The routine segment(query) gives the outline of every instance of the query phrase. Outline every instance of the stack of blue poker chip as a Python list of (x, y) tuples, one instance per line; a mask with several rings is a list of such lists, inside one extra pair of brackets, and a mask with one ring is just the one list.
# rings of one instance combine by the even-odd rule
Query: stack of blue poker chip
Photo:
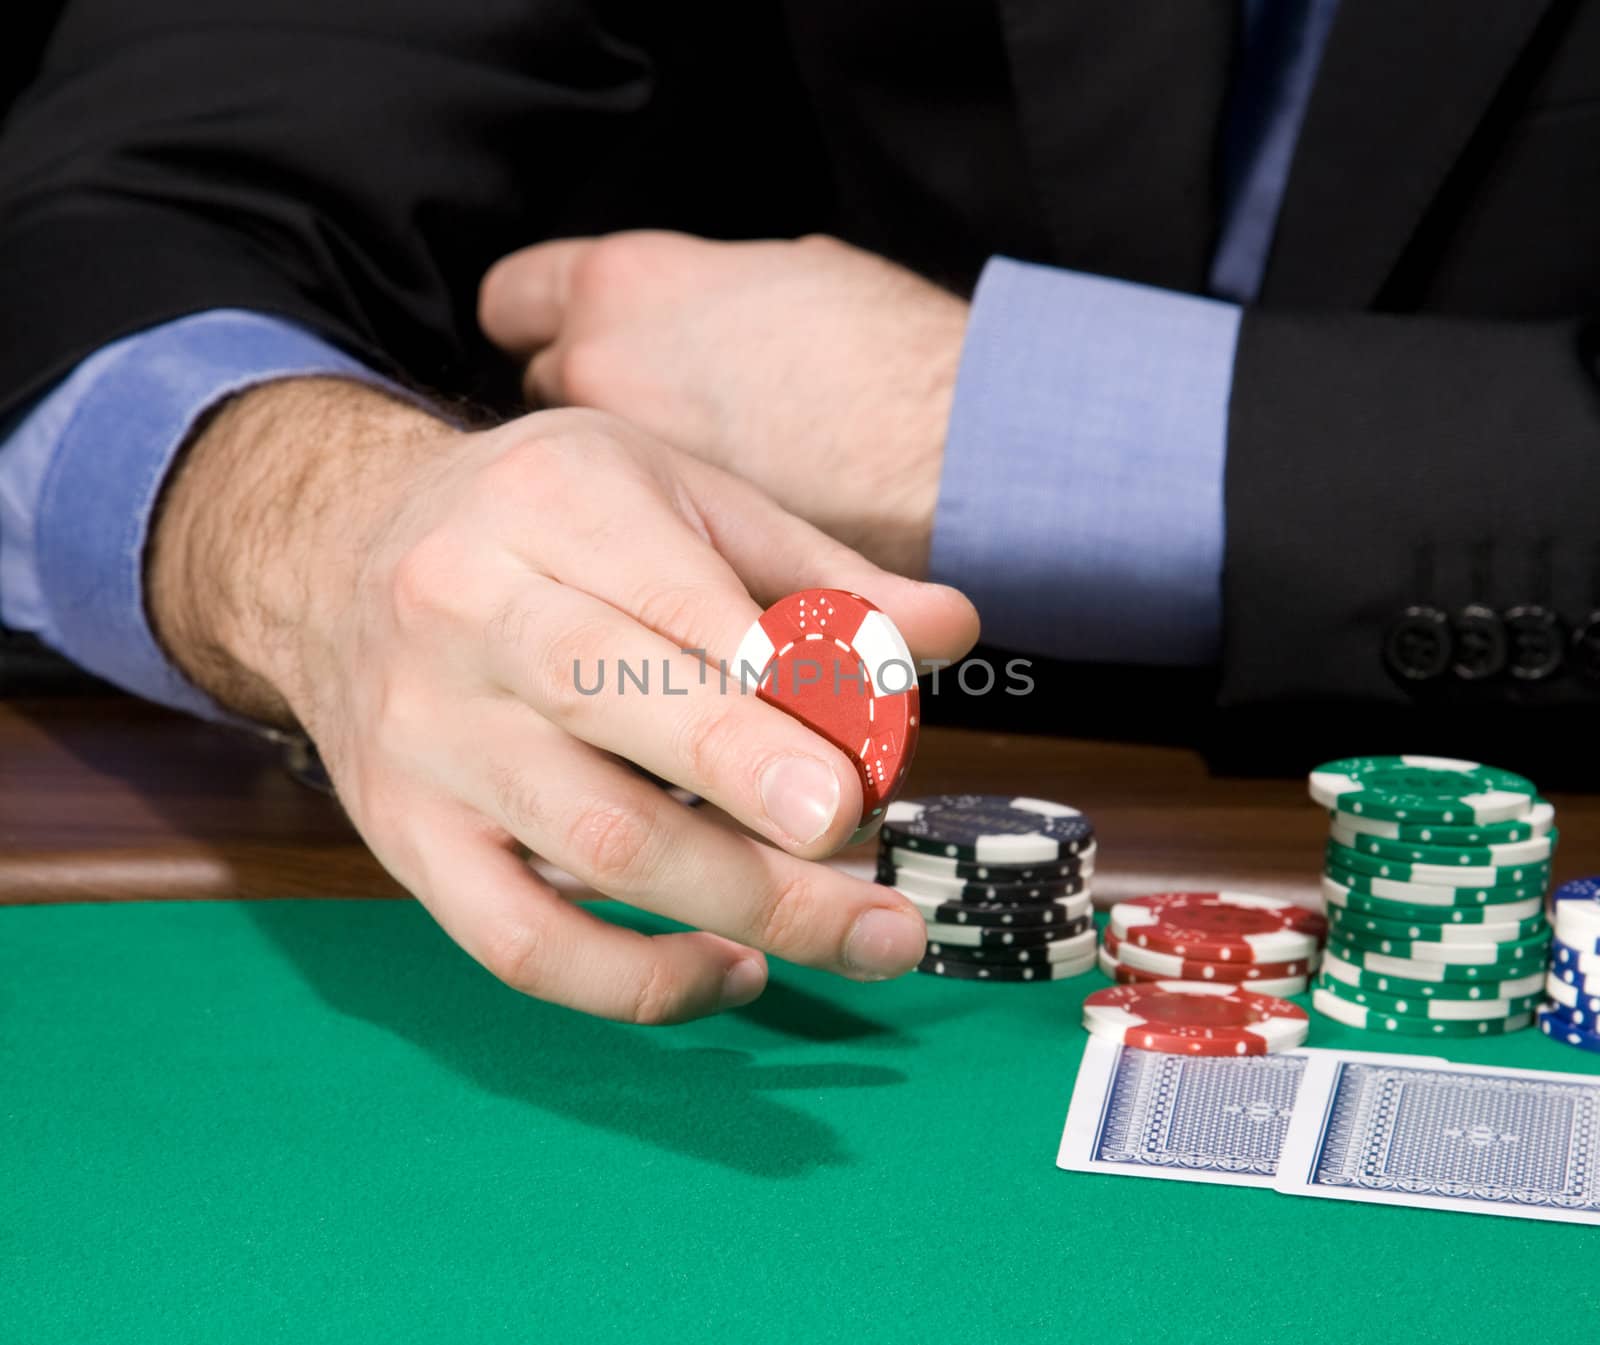
[(1538, 1025), (1547, 1036), (1580, 1049), (1600, 1053), (1600, 877), (1585, 877), (1565, 884), (1552, 894), (1550, 919), (1555, 931), (1546, 983), (1547, 1002), (1538, 1010)]
[(876, 881), (892, 886), (919, 908), (928, 926), (928, 951), (917, 970), (945, 978), (1006, 982), (1052, 981), (1082, 975), (1094, 966), (1095, 936), (1089, 888), (1096, 852), (1094, 827), (1078, 809), (1045, 800), (986, 795), (944, 795), (894, 801), (884, 812)]

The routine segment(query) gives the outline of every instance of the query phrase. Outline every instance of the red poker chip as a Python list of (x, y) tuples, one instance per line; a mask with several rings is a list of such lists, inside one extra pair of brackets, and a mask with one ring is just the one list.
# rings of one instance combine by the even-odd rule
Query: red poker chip
[[(1102, 946), (1097, 955), (1097, 964), (1102, 974), (1118, 984), (1148, 984), (1173, 979), (1157, 974), (1143, 971), (1119, 962)], [(1287, 979), (1268, 979), (1249, 983), (1245, 988), (1256, 993), (1284, 998), (1304, 993), (1310, 988), (1309, 977), (1301, 976)]]
[(1323, 915), (1296, 905), (1253, 894), (1226, 892), (1180, 892), (1150, 895), (1119, 903), (1111, 909), (1109, 925), (1125, 942), (1195, 960), (1214, 962), (1283, 962), (1310, 958), (1327, 938), (1327, 921)]
[(874, 825), (902, 787), (915, 752), (919, 721), (919, 698), (915, 662), (892, 620), (866, 598), (842, 590), (816, 589), (797, 592), (772, 605), (745, 634), (730, 671), (743, 688), (755, 688), (760, 698), (800, 720), (855, 761), (863, 788), (862, 830)]
[(1309, 958), (1274, 963), (1254, 962), (1216, 962), (1186, 958), (1154, 949), (1131, 945), (1118, 938), (1114, 930), (1108, 927), (1104, 934), (1104, 945), (1113, 958), (1134, 969), (1149, 973), (1157, 979), (1174, 979), (1246, 984), (1254, 980), (1306, 977), (1317, 969), (1320, 959), (1316, 953)]
[(1189, 1055), (1216, 1056), (1258, 1055), (1292, 1049), (1304, 1042), (1310, 1029), (1307, 1011), (1282, 998), (1254, 993), (1237, 986), (1168, 980), (1118, 985), (1093, 992), (1083, 1002), (1083, 1024), (1092, 1034), (1109, 1038), (1138, 1049)]

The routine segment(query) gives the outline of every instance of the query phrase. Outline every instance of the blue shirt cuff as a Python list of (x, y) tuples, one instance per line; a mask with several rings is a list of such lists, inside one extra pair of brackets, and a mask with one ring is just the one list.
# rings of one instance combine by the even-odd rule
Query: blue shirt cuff
[(1215, 661), (1220, 647), (1227, 418), (1240, 310), (1229, 303), (995, 257), (984, 270), (972, 305), (948, 432), (930, 559), (931, 578), (962, 588), (978, 605), (987, 642), (1079, 661), (1197, 666)]
[(144, 602), (144, 555), (153, 511), (168, 472), (199, 418), (225, 398), (269, 381), (292, 377), (341, 376), (387, 387), (373, 372), (315, 336), (284, 321), (243, 312), (219, 311), (182, 319), (122, 340), (96, 354), (92, 380), (75, 386), (71, 376), (52, 397), (71, 389), (76, 401), (50, 454), (32, 521), (38, 596), (46, 620), (40, 636), (80, 665), (135, 694), (209, 718), (229, 718), (214, 701), (189, 682), (166, 657), (149, 627)]

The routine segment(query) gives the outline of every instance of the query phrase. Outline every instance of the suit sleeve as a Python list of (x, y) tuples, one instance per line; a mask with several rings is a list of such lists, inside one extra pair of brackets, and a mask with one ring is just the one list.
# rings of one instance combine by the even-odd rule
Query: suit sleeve
[(166, 475), (198, 421), (225, 398), (276, 379), (316, 376), (375, 382), (366, 369), (298, 327), (247, 313), (222, 311), (192, 316), (112, 343), (96, 352), (44, 398), (0, 441), (0, 621), (28, 633), (107, 682), (174, 708), (216, 719), (231, 718), (187, 679), (161, 649), (147, 619), (144, 598), (145, 551), (151, 522)]
[[(1374, 314), (1320, 315), (1261, 310), (1247, 313), (1241, 327), (1231, 402), (1227, 467), (1222, 700), (1232, 706), (1340, 701), (1373, 705), (1483, 706), (1593, 704), (1600, 696), (1585, 644), (1571, 642), (1600, 604), (1600, 537), (1593, 515), (1600, 496), (1600, 393), (1578, 320), (1517, 323)], [(1497, 619), (1469, 629), (1462, 614), (1475, 607)], [(1434, 644), (1428, 621), (1443, 615), (1442, 645)]]
[(371, 366), (447, 395), (484, 396), (483, 370), (497, 367), (477, 332), (473, 304), (478, 276), (490, 261), (556, 221), (552, 202), (649, 96), (652, 71), (640, 48), (600, 27), (582, 5), (529, 0), (480, 0), (464, 5), (398, 0), (368, 6), (326, 5), (314, 0), (141, 0), (69, 0), (34, 83), (11, 109), (0, 142), (0, 415), (29, 403), (95, 350), (118, 338), (197, 311), (232, 307), (285, 318), (311, 329)]
[(984, 269), (971, 308), (947, 433), (930, 552), (929, 577), (964, 590), (980, 610), (986, 639), (1006, 648), (1081, 662), (1210, 668), (1217, 659), (1222, 604), (1223, 488), (1228, 402), (1240, 309), (1217, 300), (996, 257)]

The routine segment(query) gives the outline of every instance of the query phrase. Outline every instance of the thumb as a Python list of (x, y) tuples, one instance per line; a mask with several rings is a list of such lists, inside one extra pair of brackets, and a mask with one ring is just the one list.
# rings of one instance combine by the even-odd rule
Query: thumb
[(594, 244), (590, 239), (565, 239), (536, 244), (505, 256), (488, 269), (479, 286), (478, 316), (481, 327), (490, 340), (510, 354), (525, 356), (556, 340), (567, 315), (573, 270)]

